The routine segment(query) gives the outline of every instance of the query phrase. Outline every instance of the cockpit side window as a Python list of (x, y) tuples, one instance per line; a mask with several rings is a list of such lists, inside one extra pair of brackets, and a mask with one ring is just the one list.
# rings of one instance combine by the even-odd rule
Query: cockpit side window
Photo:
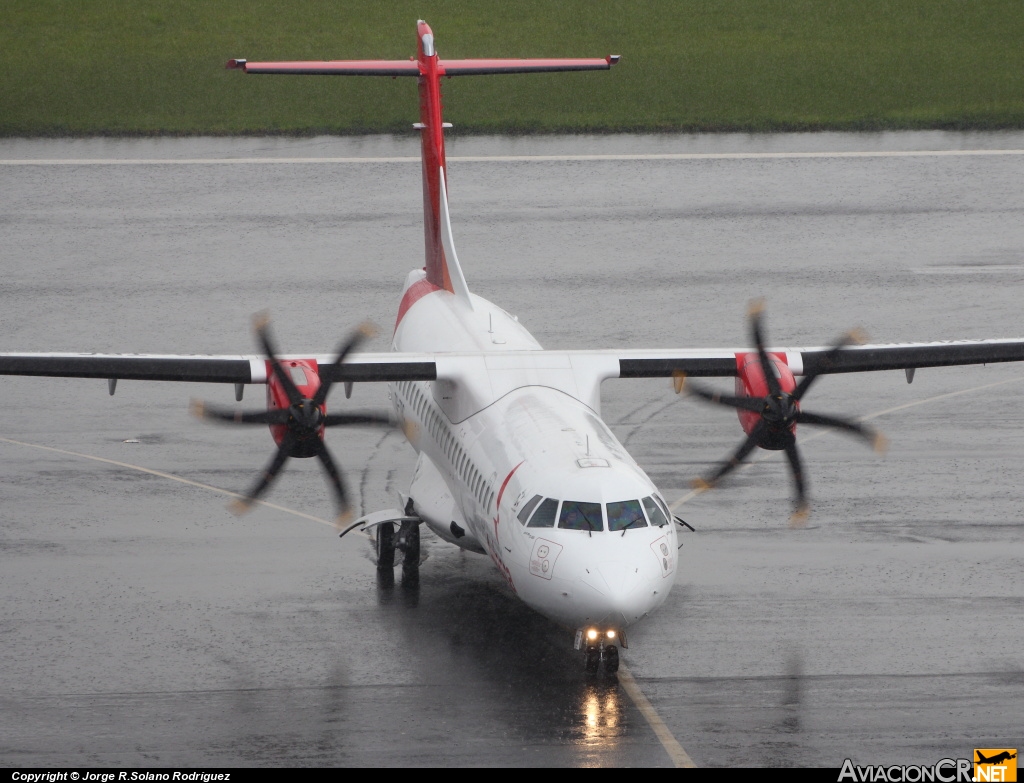
[(555, 518), (558, 506), (558, 501), (553, 499), (547, 498), (538, 507), (536, 511), (530, 519), (527, 526), (530, 527), (554, 527)]
[(647, 523), (639, 500), (630, 500), (607, 504), (608, 527), (609, 531), (622, 531), (632, 528), (646, 527)]
[(670, 523), (673, 517), (664, 499), (657, 495), (653, 496), (658, 505), (665, 513), (667, 519)]
[(558, 527), (563, 529), (582, 530), (594, 532), (604, 530), (601, 503), (567, 500), (563, 502)]
[(307, 378), (301, 367), (297, 366), (290, 366), (288, 370), (292, 381), (298, 386), (307, 385)]
[(518, 518), (521, 523), (525, 525), (530, 515), (539, 502), (542, 500), (542, 496), (536, 495), (526, 503), (518, 513)]
[(656, 503), (652, 496), (644, 498), (642, 502), (652, 525), (660, 527), (668, 524), (668, 520), (660, 505)]

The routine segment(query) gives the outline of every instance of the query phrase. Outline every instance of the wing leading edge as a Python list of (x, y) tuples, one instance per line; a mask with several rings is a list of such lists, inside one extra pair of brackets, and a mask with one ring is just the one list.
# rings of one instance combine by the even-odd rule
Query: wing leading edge
[[(355, 353), (341, 366), (333, 366), (331, 355), (288, 355), (280, 358), (314, 358), (322, 367), (323, 377), (335, 382), (373, 382), (428, 381), (458, 377), (468, 371), (482, 368), (480, 360), (498, 360), (505, 368), (519, 367), (541, 369), (556, 357), (584, 361), (592, 359), (604, 368), (600, 373), (604, 378), (670, 378), (677, 370), (694, 377), (728, 377), (737, 375), (737, 355), (749, 353), (749, 348), (728, 349), (691, 349), (543, 351), (468, 353)], [(0, 355), (0, 375), (37, 376), (208, 383), (261, 384), (267, 381), (266, 358), (252, 355), (213, 356), (191, 355), (49, 353), (4, 353)], [(971, 341), (852, 346), (828, 360), (829, 347), (793, 348), (768, 348), (769, 352), (784, 358), (794, 375), (848, 373), (1024, 361), (1024, 338)]]

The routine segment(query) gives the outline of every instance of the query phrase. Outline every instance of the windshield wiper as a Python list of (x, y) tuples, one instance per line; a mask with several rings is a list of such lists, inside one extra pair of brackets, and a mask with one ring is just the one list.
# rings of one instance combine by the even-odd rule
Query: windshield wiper
[(623, 528), (621, 536), (624, 536), (625, 532), (629, 529), (636, 527), (644, 527), (643, 519), (633, 519), (627, 526)]
[(593, 533), (595, 529), (592, 523), (586, 513), (580, 508), (579, 511), (584, 520), (587, 524), (588, 528), (588, 537), (592, 537), (592, 533)]

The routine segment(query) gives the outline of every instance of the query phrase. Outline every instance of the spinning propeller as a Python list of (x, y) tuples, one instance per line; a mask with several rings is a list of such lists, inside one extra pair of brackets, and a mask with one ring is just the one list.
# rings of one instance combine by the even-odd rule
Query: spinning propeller
[[(800, 403), (820, 373), (816, 372), (804, 376), (797, 385), (790, 370), (777, 367), (765, 350), (761, 320), (764, 307), (761, 299), (751, 303), (749, 313), (750, 325), (758, 361), (747, 365), (741, 373), (747, 388), (760, 390), (764, 395), (730, 396), (706, 389), (687, 380), (685, 374), (676, 372), (675, 387), (678, 394), (684, 390), (708, 402), (738, 409), (747, 437), (730, 457), (709, 477), (695, 479), (692, 486), (699, 491), (710, 489), (742, 462), (756, 446), (770, 450), (784, 450), (789, 464), (796, 494), (792, 525), (803, 524), (809, 512), (802, 464), (796, 442), (796, 424), (834, 428), (860, 437), (880, 452), (885, 448), (885, 439), (880, 433), (853, 420), (801, 411)], [(859, 332), (854, 331), (844, 335), (822, 356), (821, 367), (826, 369), (848, 345), (864, 342)]]
[[(332, 372), (324, 381), (308, 362), (282, 362), (278, 357), (270, 335), (268, 314), (260, 313), (254, 319), (254, 330), (273, 374), (268, 397), (277, 398), (279, 407), (270, 406), (268, 410), (248, 412), (212, 407), (198, 400), (191, 401), (193, 415), (228, 423), (251, 425), (269, 425), (278, 445), (278, 450), (260, 478), (243, 498), (232, 501), (232, 510), (241, 513), (246, 512), (275, 479), (289, 457), (306, 458), (315, 456), (319, 459), (336, 496), (339, 512), (338, 523), (343, 524), (351, 515), (346, 492), (340, 471), (323, 441), (324, 427), (357, 425), (395, 426), (388, 416), (374, 413), (350, 414), (326, 414), (324, 404), (332, 385)], [(341, 345), (335, 358), (328, 368), (337, 368), (361, 341), (374, 334), (371, 326), (364, 324)], [(298, 378), (306, 378), (297, 384), (290, 370), (299, 367)], [(313, 396), (307, 397), (299, 390), (298, 385), (304, 386)]]

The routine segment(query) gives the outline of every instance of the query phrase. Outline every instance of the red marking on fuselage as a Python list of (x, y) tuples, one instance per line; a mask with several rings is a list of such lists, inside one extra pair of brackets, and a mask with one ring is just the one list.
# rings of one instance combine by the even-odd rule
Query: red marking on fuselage
[(401, 301), (395, 325), (395, 332), (406, 313), (419, 299), (428, 294), (441, 289), (427, 280), (421, 280), (409, 287), (405, 292)]
[(524, 459), (511, 470), (502, 483), (497, 496), (496, 503), (495, 516), (493, 520), (495, 544), (493, 551), (492, 558), (506, 576), (507, 581), (514, 588), (510, 573), (500, 557), (500, 541), (498, 529), (500, 517), (500, 503), (504, 492), (511, 478), (518, 469), (525, 461)]
[(498, 512), (498, 508), (500, 508), (500, 503), (504, 492), (511, 478), (521, 465), (524, 464), (525, 460), (523, 460), (513, 468), (503, 481), (496, 499), (496, 515)]

